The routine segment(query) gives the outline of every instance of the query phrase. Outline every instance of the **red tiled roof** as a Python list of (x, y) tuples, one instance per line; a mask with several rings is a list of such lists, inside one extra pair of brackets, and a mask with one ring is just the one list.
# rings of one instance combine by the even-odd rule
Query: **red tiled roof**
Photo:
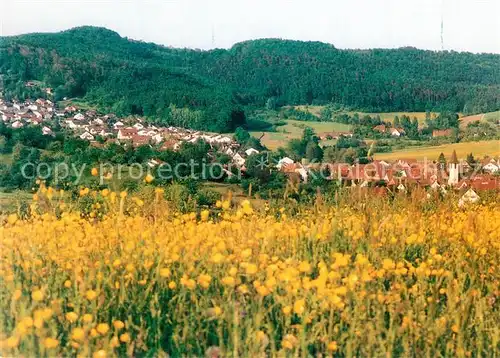
[(386, 129), (386, 126), (383, 124), (379, 125), (378, 125), (372, 128), (374, 129), (372, 130), (377, 131), (383, 133), (385, 133)]
[(448, 136), (452, 135), (453, 131), (452, 129), (445, 129), (443, 130), (433, 130), (432, 135), (432, 137), (439, 137)]

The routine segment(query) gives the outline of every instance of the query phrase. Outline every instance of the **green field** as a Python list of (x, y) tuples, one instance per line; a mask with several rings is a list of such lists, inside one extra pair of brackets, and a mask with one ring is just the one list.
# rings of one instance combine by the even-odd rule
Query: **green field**
[[(404, 114), (412, 119), (415, 117), (418, 121), (420, 126), (423, 126), (425, 124), (426, 112), (385, 112), (379, 113), (373, 112), (351, 111), (342, 111), (337, 113), (340, 114), (346, 113), (352, 116), (356, 113), (362, 118), (363, 116), (368, 115), (373, 117), (379, 115), (382, 121), (393, 122), (395, 116), (398, 116), (400, 119)], [(324, 106), (309, 106), (303, 105), (301, 106), (295, 106), (294, 108), (301, 111), (308, 112), (314, 115), (319, 117)], [(434, 118), (439, 114), (431, 111), (431, 118)]]
[(313, 129), (318, 134), (337, 131), (350, 131), (350, 126), (345, 124), (333, 122), (287, 120), (286, 121), (286, 125), (277, 127), (277, 132), (261, 132), (263, 131), (250, 132), (255, 137), (260, 138), (264, 134), (261, 140), (262, 144), (270, 149), (274, 150), (280, 147), (286, 147), (287, 143), (292, 139), (301, 138), (304, 128), (309, 127)]
[(11, 164), (12, 162), (13, 157), (12, 154), (0, 154), (0, 164)]
[(500, 111), (495, 111), (497, 112), (493, 112), (485, 113), (483, 119), (489, 121), (499, 121), (500, 119)]
[(482, 158), (485, 156), (500, 156), (500, 141), (496, 140), (491, 140), (489, 141), (468, 142), (460, 143), (456, 143), (437, 146), (426, 146), (410, 148), (390, 153), (383, 153), (375, 154), (374, 159), (379, 160), (413, 159), (421, 160), (426, 158), (429, 160), (437, 160), (441, 152), (442, 153), (449, 158), (454, 150), (455, 150), (459, 159), (465, 159), (468, 153), (472, 153), (477, 158)]
[(3, 214), (17, 211), (20, 206), (24, 203), (29, 203), (32, 198), (32, 193), (25, 191), (18, 190), (10, 193), (0, 192), (0, 215)]

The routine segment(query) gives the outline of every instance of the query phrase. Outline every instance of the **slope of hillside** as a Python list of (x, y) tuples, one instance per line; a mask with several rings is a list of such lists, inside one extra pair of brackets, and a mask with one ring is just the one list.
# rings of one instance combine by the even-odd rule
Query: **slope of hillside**
[[(4, 95), (8, 97), (22, 97), (30, 94), (23, 85), (26, 80), (38, 80), (55, 89), (55, 97), (82, 97), (102, 107), (123, 115), (132, 113), (152, 117), (171, 124), (189, 123), (190, 127), (220, 131), (229, 131), (244, 123), (243, 109), (265, 105), (270, 98), (279, 105), (321, 104), (333, 102), (364, 112), (446, 110), (478, 113), (500, 109), (500, 55), (425, 51), (409, 48), (390, 50), (340, 50), (331, 45), (322, 43), (269, 39), (242, 42), (227, 50), (198, 51), (186, 49), (175, 49), (120, 37), (117, 33), (106, 29), (85, 26), (58, 33), (34, 34), (0, 38), (0, 72), (3, 76)], [(179, 114), (178, 107), (186, 107), (190, 109)]]
[(376, 153), (373, 157), (377, 160), (387, 160), (408, 159), (412, 159), (433, 161), (438, 159), (440, 153), (443, 153), (448, 159), (455, 150), (459, 159), (465, 159), (470, 152), (477, 158), (481, 158), (485, 156), (495, 157), (500, 155), (500, 144), (498, 140), (490, 140), (488, 141), (467, 142), (444, 144), (446, 145), (418, 147), (410, 148), (388, 153)]

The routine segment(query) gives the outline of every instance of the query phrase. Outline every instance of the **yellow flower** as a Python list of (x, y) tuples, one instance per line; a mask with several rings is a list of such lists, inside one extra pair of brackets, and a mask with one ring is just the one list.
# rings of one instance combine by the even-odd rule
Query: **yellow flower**
[(121, 334), (119, 338), (121, 342), (126, 343), (130, 341), (130, 335), (128, 333), (125, 333)]
[(151, 183), (154, 179), (154, 177), (150, 174), (148, 173), (145, 178), (144, 181), (147, 183)]
[(211, 280), (211, 276), (205, 274), (201, 274), (198, 278), (198, 283), (201, 287), (206, 288), (208, 288), (210, 284)]
[(384, 259), (382, 263), (383, 267), (383, 269), (387, 270), (391, 270), (395, 268), (395, 264), (393, 260), (389, 259)]
[(66, 288), (70, 288), (72, 285), (71, 281), (70, 280), (66, 280), (64, 283), (64, 287)]
[(109, 325), (105, 323), (99, 323), (96, 328), (97, 332), (101, 334), (101, 335), (105, 335), (108, 331), (109, 329)]
[(118, 337), (114, 336), (114, 338), (113, 336), (110, 342), (110, 346), (114, 348), (118, 347), (119, 345), (120, 347), (120, 342)]
[(107, 354), (105, 350), (100, 350), (96, 351), (93, 355), (93, 358), (106, 358), (107, 356)]
[(210, 260), (211, 262), (217, 264), (223, 262), (223, 261), (225, 257), (221, 253), (217, 252), (210, 258)]
[(298, 315), (300, 315), (304, 313), (305, 309), (305, 300), (303, 299), (299, 299), (301, 300), (298, 300), (294, 303), (293, 308), (294, 313), (295, 313)]
[(210, 212), (208, 211), (210, 210), (202, 210), (200, 214), (201, 221), (208, 221)]
[(66, 313), (65, 317), (69, 322), (73, 323), (77, 321), (78, 319), (78, 314), (77, 314), (74, 312), (70, 312)]
[(293, 349), (296, 344), (298, 343), (298, 340), (294, 335), (288, 334), (283, 338), (282, 342), (282, 346), (287, 349)]
[(335, 352), (338, 348), (337, 342), (335, 341), (333, 341), (328, 344), (327, 349), (332, 352)]
[(71, 334), (71, 338), (76, 341), (83, 341), (85, 337), (85, 332), (82, 328), (78, 328), (78, 327), (73, 329)]
[(59, 345), (59, 341), (56, 339), (52, 338), (48, 337), (50, 338), (45, 338), (43, 341), (43, 346), (47, 349), (51, 349), (55, 348)]
[(15, 301), (19, 300), (20, 299), (22, 295), (22, 291), (20, 289), (16, 289), (13, 294), (12, 296), (12, 300)]
[(292, 307), (290, 306), (286, 306), (282, 308), (282, 312), (286, 315), (289, 315), (292, 311)]
[(92, 322), (93, 318), (94, 317), (90, 314), (84, 314), (82, 318), (84, 319), (82, 320), (86, 323), (88, 323)]
[(258, 272), (258, 268), (257, 265), (250, 263), (247, 266), (245, 271), (247, 275), (252, 275)]
[(219, 306), (214, 306), (214, 307), (209, 309), (208, 312), (209, 315), (212, 316), (217, 317), (221, 315), (223, 311), (222, 310)]
[(11, 336), (6, 340), (6, 344), (8, 348), (15, 348), (19, 345), (20, 339), (18, 336)]
[(267, 337), (265, 333), (261, 330), (259, 330), (258, 332), (257, 330), (256, 337), (258, 341), (262, 341), (266, 339)]
[(236, 283), (234, 277), (230, 276), (227, 276), (222, 278), (222, 283), (227, 286), (234, 287)]
[(226, 200), (227, 201), (223, 201), (222, 206), (222, 207), (224, 210), (228, 210), (230, 207), (230, 202)]
[(264, 297), (270, 294), (270, 291), (267, 287), (262, 285), (262, 286), (257, 287), (256, 290), (259, 295)]
[(97, 297), (97, 293), (93, 290), (88, 290), (86, 293), (86, 298), (89, 300), (93, 300)]
[(182, 280), (181, 278), (181, 284), (189, 289), (194, 289), (196, 286), (196, 282), (192, 279), (188, 279)]
[(42, 301), (44, 299), (44, 295), (42, 291), (41, 290), (37, 290), (33, 292), (32, 293), (32, 299), (35, 301)]
[(126, 191), (122, 191), (121, 193), (120, 191), (120, 196), (121, 198), (125, 198), (127, 196), (127, 192)]
[(174, 281), (170, 281), (168, 285), (169, 289), (173, 289), (172, 290), (176, 288), (177, 286), (175, 282)]
[(113, 324), (114, 328), (119, 330), (124, 328), (125, 324), (121, 321), (119, 320), (117, 320), (113, 322)]
[(242, 294), (247, 294), (249, 291), (248, 287), (246, 286), (248, 285), (243, 284), (241, 285), (237, 288), (237, 291)]
[(160, 269), (160, 277), (165, 278), (167, 278), (171, 276), (171, 270), (168, 268), (164, 268)]
[(299, 264), (299, 271), (305, 273), (309, 273), (311, 270), (311, 266), (308, 262), (304, 261)]
[(17, 214), (13, 213), (8, 216), (7, 221), (10, 225), (14, 225), (17, 221), (18, 219)]
[(91, 169), (91, 175), (93, 176), (97, 176), (99, 172), (98, 173), (98, 169), (94, 167), (94, 168)]

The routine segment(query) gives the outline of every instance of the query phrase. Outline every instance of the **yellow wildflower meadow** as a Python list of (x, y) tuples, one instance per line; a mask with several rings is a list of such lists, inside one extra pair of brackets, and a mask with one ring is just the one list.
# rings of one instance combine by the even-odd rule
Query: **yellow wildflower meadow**
[(385, 199), (309, 208), (259, 210), (246, 201), (236, 206), (226, 199), (199, 213), (180, 214), (170, 211), (159, 189), (148, 202), (130, 194), (82, 189), (82, 198), (90, 201), (90, 212), (77, 212), (62, 194), (49, 200), (39, 191), (28, 218), (15, 214), (1, 219), (0, 236), (0, 352), (2, 356), (77, 356), (88, 357), (158, 355), (183, 356), (261, 356), (265, 355), (397, 357), (464, 356), (499, 356), (500, 346), (500, 204), (495, 201), (461, 209), (450, 202), (439, 202), (425, 210), (415, 202), (392, 203)]

